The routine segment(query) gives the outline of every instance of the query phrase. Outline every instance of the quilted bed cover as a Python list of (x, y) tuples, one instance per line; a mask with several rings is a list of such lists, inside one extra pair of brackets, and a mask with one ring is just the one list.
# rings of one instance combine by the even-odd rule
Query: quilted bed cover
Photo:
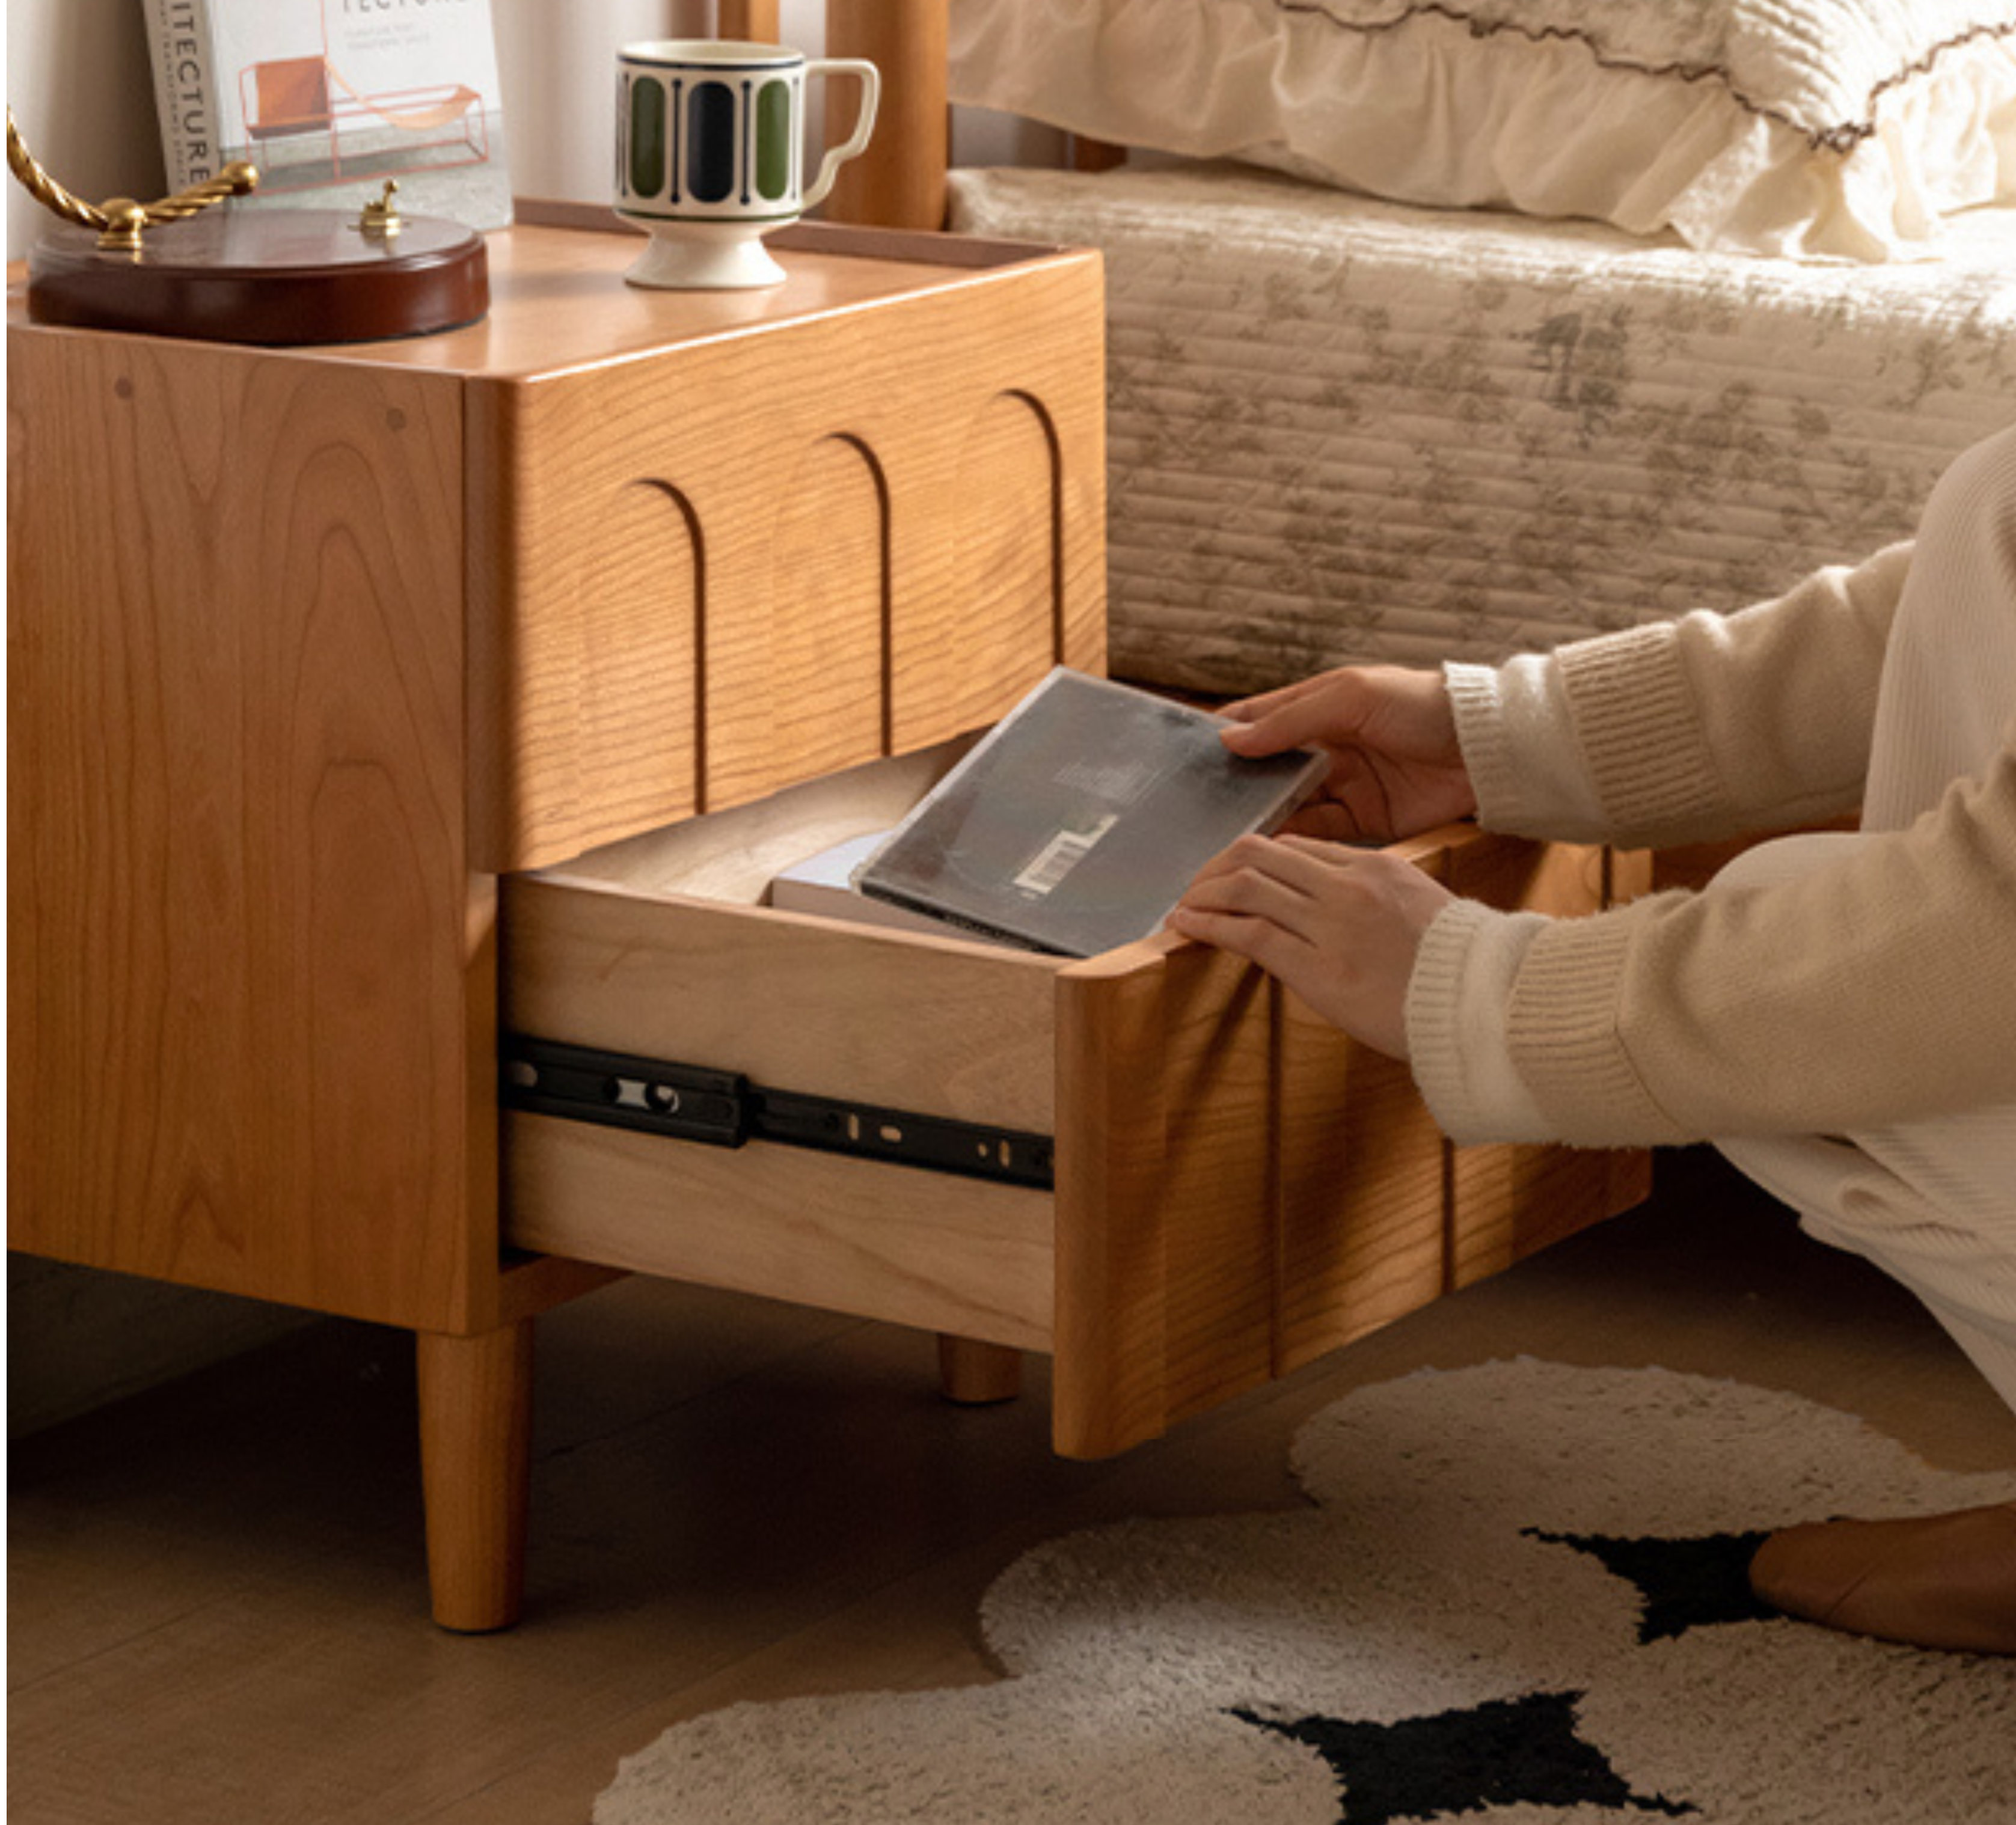
[(2016, 418), (2016, 209), (1981, 210), (1953, 218), (1942, 258), (1891, 265), (1818, 265), (1699, 251), (1593, 224), (1396, 206), (1227, 164), (1078, 174), (1013, 168), (956, 171), (952, 225), (963, 232), (1096, 247), (1104, 253), (1108, 295), (1111, 667), (1116, 676), (1204, 693), (1246, 693), (1345, 661), (1488, 661), (1700, 607), (1730, 610), (1777, 594), (1820, 564), (1855, 560), (1910, 533), (1932, 482), (1953, 455)]

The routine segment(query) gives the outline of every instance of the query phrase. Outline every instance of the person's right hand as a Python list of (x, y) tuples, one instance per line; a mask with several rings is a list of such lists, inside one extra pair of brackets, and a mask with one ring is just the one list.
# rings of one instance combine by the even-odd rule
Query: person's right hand
[(1477, 800), (1460, 750), (1446, 684), (1440, 671), (1379, 666), (1340, 668), (1227, 706), (1222, 713), (1233, 720), (1222, 737), (1230, 752), (1255, 758), (1309, 745), (1328, 753), (1331, 764), (1322, 787), (1285, 826), (1301, 834), (1343, 841), (1394, 841), (1474, 813)]

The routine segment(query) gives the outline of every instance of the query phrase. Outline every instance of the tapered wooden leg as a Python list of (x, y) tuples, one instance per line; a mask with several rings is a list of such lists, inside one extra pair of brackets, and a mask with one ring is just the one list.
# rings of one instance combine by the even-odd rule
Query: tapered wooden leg
[(1015, 1348), (941, 1334), (938, 1341), (941, 1384), (945, 1397), (959, 1404), (989, 1404), (1014, 1399), (1021, 1391), (1022, 1355)]
[(468, 1633), (506, 1629), (517, 1621), (522, 1604), (529, 1483), (534, 1323), (529, 1319), (469, 1337), (420, 1333), (418, 1337), (419, 1396), (426, 1532), (434, 1620), (445, 1628)]

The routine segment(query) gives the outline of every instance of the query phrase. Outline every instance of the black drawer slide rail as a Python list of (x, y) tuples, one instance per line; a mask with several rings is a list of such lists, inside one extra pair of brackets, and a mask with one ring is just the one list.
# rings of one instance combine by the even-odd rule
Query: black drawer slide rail
[(768, 1141), (1042, 1190), (1054, 1189), (1053, 1141), (1048, 1136), (757, 1086), (740, 1074), (506, 1034), (500, 1044), (500, 1098), (505, 1107), (733, 1148), (751, 1140)]

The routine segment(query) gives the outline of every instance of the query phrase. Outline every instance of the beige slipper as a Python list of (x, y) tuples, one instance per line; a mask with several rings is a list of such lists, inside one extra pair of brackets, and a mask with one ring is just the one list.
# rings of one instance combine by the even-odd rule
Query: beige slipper
[(1749, 1581), (1756, 1596), (1788, 1614), (1834, 1629), (1929, 1648), (2016, 1655), (2016, 1503), (2003, 1503), (1937, 1516), (1871, 1521), (1844, 1520), (1789, 1527), (1770, 1535), (1751, 1559)]

